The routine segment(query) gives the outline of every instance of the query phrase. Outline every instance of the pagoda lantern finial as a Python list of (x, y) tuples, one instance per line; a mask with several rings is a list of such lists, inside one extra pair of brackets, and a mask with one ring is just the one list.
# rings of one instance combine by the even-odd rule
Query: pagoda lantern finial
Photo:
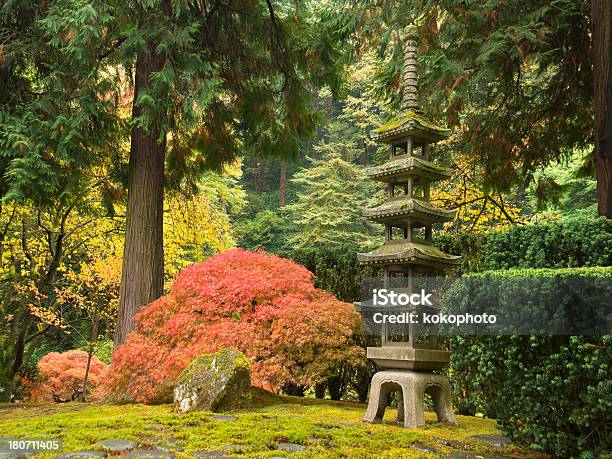
[(403, 44), (404, 56), (402, 82), (402, 111), (405, 113), (410, 111), (419, 112), (418, 102), (417, 87), (418, 76), (417, 71), (417, 61), (416, 61), (418, 42), (417, 41), (418, 36), (417, 27), (413, 24), (406, 26), (404, 33), (404, 46)]

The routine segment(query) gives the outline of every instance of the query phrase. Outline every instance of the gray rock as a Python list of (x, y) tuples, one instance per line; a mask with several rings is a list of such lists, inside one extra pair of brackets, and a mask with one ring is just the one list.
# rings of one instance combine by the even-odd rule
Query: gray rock
[(457, 442), (449, 440), (440, 439), (436, 439), (438, 442), (445, 446), (459, 449), (463, 447), (463, 445)]
[(134, 449), (127, 454), (127, 458), (138, 459), (171, 459), (175, 457), (174, 454), (156, 449), (152, 450), (138, 449)]
[(174, 388), (174, 404), (177, 409), (183, 412), (188, 412), (196, 410), (220, 412), (224, 410), (243, 407), (249, 401), (251, 382), (249, 364), (247, 358), (240, 352), (235, 349), (227, 348), (213, 354), (206, 354), (195, 359), (180, 375)]
[(182, 447), (174, 445), (170, 445), (166, 446), (156, 446), (157, 449), (166, 452), (182, 452), (185, 450)]
[(9, 441), (19, 441), (25, 439), (9, 436), (2, 436), (0, 439), (0, 459), (19, 459), (28, 457), (33, 455), (37, 453), (37, 451), (30, 449), (13, 449), (9, 448)]
[(77, 451), (75, 452), (67, 453), (60, 456), (56, 459), (84, 458), (103, 458), (107, 456), (106, 452), (98, 451)]
[(513, 456), (507, 456), (488, 453), (483, 452), (467, 451), (455, 451), (450, 454), (442, 457), (449, 459), (513, 459)]
[(277, 445), (277, 449), (280, 450), (290, 452), (301, 452), (306, 450), (306, 447), (302, 445), (293, 443), (282, 442)]
[(430, 447), (417, 442), (412, 444), (412, 448), (425, 453), (435, 454), (438, 451), (434, 448)]
[(0, 459), (19, 459), (26, 458), (35, 454), (40, 451), (28, 449), (11, 449), (7, 447), (0, 447)]
[(228, 416), (221, 415), (217, 416), (212, 416), (211, 418), (216, 421), (225, 422), (234, 422), (238, 419), (237, 418), (233, 416)]
[(26, 459), (30, 454), (25, 454), (25, 453), (13, 450), (4, 449), (0, 449), (0, 459)]
[(231, 457), (224, 455), (227, 454), (223, 451), (217, 450), (203, 450), (201, 451), (197, 451), (191, 454), (195, 457), (199, 459), (219, 458), (228, 459), (232, 459)]
[(481, 434), (483, 435), (478, 435), (471, 437), (488, 444), (499, 447), (506, 446), (511, 444), (511, 442), (508, 438), (498, 434)]
[(110, 439), (106, 440), (103, 440), (96, 443), (96, 445), (102, 448), (107, 451), (113, 452), (124, 451), (128, 451), (133, 449), (137, 447), (137, 443), (129, 440), (119, 439)]

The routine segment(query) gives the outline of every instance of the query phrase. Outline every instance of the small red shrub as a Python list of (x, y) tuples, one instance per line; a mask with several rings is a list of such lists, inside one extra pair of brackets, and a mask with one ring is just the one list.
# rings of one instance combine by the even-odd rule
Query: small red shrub
[(350, 337), (359, 323), (359, 317), (352, 306), (313, 286), (312, 273), (295, 262), (262, 252), (254, 253), (234, 248), (187, 268), (176, 278), (170, 293), (142, 309), (136, 316), (136, 327), (114, 354), (105, 387), (111, 396), (146, 402), (168, 400), (178, 375), (196, 356), (234, 346), (250, 358), (253, 384), (276, 391), (287, 383), (309, 386), (328, 378), (339, 365), (363, 361), (363, 350), (351, 344)]
[[(76, 350), (72, 350), (62, 353), (54, 352), (47, 354), (39, 361), (38, 366), (39, 373), (30, 390), (30, 400), (35, 401), (54, 401), (54, 395), (64, 400), (69, 400), (82, 389), (86, 368), (88, 355), (86, 351)], [(99, 385), (108, 366), (93, 355), (91, 362), (88, 378), (88, 398), (92, 398), (93, 393)]]

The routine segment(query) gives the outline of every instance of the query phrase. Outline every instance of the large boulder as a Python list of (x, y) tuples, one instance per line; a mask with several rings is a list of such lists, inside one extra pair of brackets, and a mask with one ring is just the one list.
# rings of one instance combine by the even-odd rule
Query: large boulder
[(234, 348), (226, 348), (216, 353), (203, 355), (197, 358), (180, 374), (174, 389), (174, 404), (177, 409), (183, 412), (187, 412), (197, 410), (218, 412), (241, 407), (249, 400), (251, 383), (249, 364), (244, 354)]

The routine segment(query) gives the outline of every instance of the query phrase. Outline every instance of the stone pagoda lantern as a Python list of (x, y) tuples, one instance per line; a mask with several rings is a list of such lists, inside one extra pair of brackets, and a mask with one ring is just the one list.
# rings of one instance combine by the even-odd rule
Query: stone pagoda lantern
[[(401, 113), (373, 132), (374, 139), (389, 144), (389, 161), (366, 171), (369, 178), (385, 182), (389, 198), (380, 206), (364, 210), (364, 217), (385, 226), (385, 242), (383, 246), (369, 253), (358, 253), (358, 260), (362, 265), (383, 268), (383, 288), (410, 293), (420, 292), (415, 285), (421, 280), (460, 263), (460, 257), (447, 254), (432, 246), (432, 227), (434, 223), (454, 220), (454, 211), (438, 207), (430, 203), (430, 183), (450, 177), (451, 172), (429, 161), (430, 145), (448, 137), (451, 132), (428, 121), (419, 110), (417, 98), (417, 71), (416, 66), (417, 34), (416, 27), (412, 25), (405, 28), (402, 107)], [(381, 422), (392, 393), (396, 393), (398, 408), (397, 421), (408, 427), (424, 426), (423, 401), (426, 393), (431, 396), (439, 421), (456, 423), (452, 408), (450, 384), (447, 377), (433, 372), (442, 368), (449, 362), (450, 352), (438, 349), (436, 338), (419, 335), (419, 325), (406, 325), (407, 333), (389, 334), (387, 327), (383, 325), (381, 347), (367, 347), (367, 357), (383, 369), (372, 377), (368, 408), (363, 420), (370, 422)], [(401, 281), (401, 289), (393, 288), (393, 282)], [(420, 307), (410, 306), (416, 314)], [(362, 311), (368, 305), (361, 302)]]

